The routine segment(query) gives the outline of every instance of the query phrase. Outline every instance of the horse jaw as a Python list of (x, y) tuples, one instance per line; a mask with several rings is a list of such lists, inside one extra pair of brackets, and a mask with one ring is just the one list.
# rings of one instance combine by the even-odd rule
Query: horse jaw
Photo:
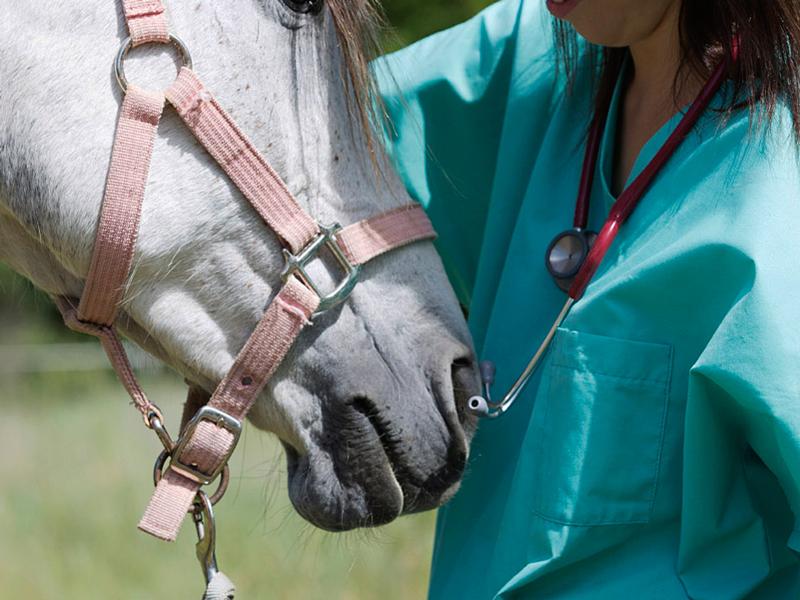
[[(453, 398), (466, 399), (477, 387), (469, 336), (432, 245), (419, 243), (376, 260), (365, 268), (362, 280), (347, 304), (318, 319), (305, 333), (256, 404), (250, 419), (259, 427), (277, 434), (288, 449), (291, 498), (301, 514), (320, 526), (337, 530), (389, 521), (401, 513), (433, 507), (452, 495), (462, 472), (473, 425)], [(119, 99), (108, 68), (120, 41), (122, 21), (112, 2), (93, 0), (79, 13), (41, 0), (15, 5), (0, 25), (0, 132), (11, 152), (0, 155), (0, 236), (14, 243), (0, 242), (0, 257), (50, 293), (78, 296), (89, 263)], [(196, 68), (208, 86), (281, 175), (303, 206), (321, 222), (347, 224), (410, 201), (396, 177), (388, 168), (377, 178), (360, 135), (353, 131), (342, 86), (336, 39), (329, 17), (297, 17), (276, 0), (237, 0), (226, 3), (172, 3), (171, 24), (193, 51)], [(274, 237), (195, 141), (171, 110), (167, 109), (156, 142), (134, 267), (120, 321), (126, 334), (210, 393), (232, 363), (279, 283), (280, 249)], [(129, 79), (144, 85), (161, 85), (173, 66), (154, 50), (142, 49), (127, 64)], [(30, 45), (28, 41), (45, 31), (51, 42), (46, 49)]]

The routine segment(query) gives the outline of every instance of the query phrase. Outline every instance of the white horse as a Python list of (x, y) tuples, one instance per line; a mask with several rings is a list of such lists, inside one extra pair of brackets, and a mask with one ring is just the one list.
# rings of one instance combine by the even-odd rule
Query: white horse
[[(288, 455), (290, 500), (303, 516), (320, 527), (335, 530), (386, 523), (401, 514), (436, 507), (454, 494), (463, 470), (474, 425), (462, 405), (479, 386), (468, 332), (433, 245), (423, 242), (385, 256), (367, 265), (360, 283), (346, 304), (320, 318), (304, 334), (250, 414), (254, 425), (279, 435)], [(303, 206), (319, 221), (348, 224), (410, 201), (396, 176), (388, 168), (376, 177), (376, 166), (385, 163), (378, 149), (372, 160), (363, 116), (370, 102), (366, 60), (361, 42), (370, 37), (371, 12), (367, 0), (274, 0), (229, 0), (222, 2), (171, 1), (171, 26), (192, 50), (196, 71), (288, 184)], [(51, 295), (80, 296), (88, 269), (120, 98), (110, 67), (126, 28), (118, 3), (101, 0), (70, 2), (0, 0), (0, 258)], [(210, 393), (233, 362), (278, 284), (282, 260), (277, 240), (171, 111), (166, 110), (155, 148), (132, 275), (126, 290), (119, 326), (126, 336)], [(128, 78), (143, 87), (165, 87), (174, 75), (173, 59), (163, 49), (137, 49), (127, 63)]]

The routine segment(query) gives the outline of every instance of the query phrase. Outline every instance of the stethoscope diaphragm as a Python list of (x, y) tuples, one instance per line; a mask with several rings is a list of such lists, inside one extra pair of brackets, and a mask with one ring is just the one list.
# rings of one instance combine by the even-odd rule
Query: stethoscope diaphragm
[(568, 292), (574, 280), (584, 263), (597, 237), (597, 233), (589, 230), (574, 228), (558, 234), (548, 247), (545, 256), (546, 267), (558, 287), (564, 292)]

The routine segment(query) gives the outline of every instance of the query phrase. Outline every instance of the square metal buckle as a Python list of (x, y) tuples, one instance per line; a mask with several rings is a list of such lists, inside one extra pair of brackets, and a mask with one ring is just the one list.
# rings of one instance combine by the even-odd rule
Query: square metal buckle
[[(241, 422), (223, 411), (209, 406), (205, 406), (199, 410), (186, 426), (171, 455), (170, 468), (203, 485), (209, 484), (221, 473), (231, 456), (238, 442), (242, 429)], [(220, 461), (215, 469), (210, 473), (201, 472), (196, 464), (188, 464), (181, 459), (187, 445), (192, 438), (199, 424), (204, 421), (210, 422), (232, 433), (234, 437), (233, 441), (228, 452)]]
[[(320, 226), (321, 233), (307, 246), (296, 255), (284, 248), (285, 265), (281, 274), (283, 282), (296, 273), (302, 281), (320, 297), (319, 307), (311, 317), (315, 317), (344, 302), (349, 296), (358, 282), (361, 269), (361, 265), (351, 263), (336, 241), (336, 234), (342, 229), (338, 223), (330, 226)], [(333, 291), (326, 295), (307, 273), (306, 268), (310, 262), (319, 257), (320, 252), (323, 248), (327, 249), (341, 267), (345, 275)]]

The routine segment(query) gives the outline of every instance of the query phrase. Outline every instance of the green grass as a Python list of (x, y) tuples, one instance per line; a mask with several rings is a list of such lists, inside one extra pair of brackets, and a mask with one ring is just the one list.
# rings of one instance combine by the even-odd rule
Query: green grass
[[(0, 381), (3, 414), (0, 425), (0, 596), (34, 599), (92, 598), (120, 599), (200, 597), (203, 578), (194, 555), (195, 531), (187, 521), (176, 545), (160, 542), (135, 529), (151, 491), (150, 470), (159, 446), (112, 377), (101, 374)], [(425, 596), (432, 540), (433, 514), (406, 517), (383, 529), (331, 535), (314, 529), (293, 512), (288, 500), (282, 451), (274, 438), (248, 426), (233, 461), (231, 489), (218, 508), (218, 556), (222, 569), (237, 583), (240, 598), (363, 599), (413, 599)], [(162, 406), (172, 424), (178, 417), (183, 385), (169, 377), (149, 377), (144, 381), (153, 399)]]
[(386, 13), (388, 21), (393, 29), (393, 34), (387, 41), (387, 49), (391, 50), (409, 44), (415, 40), (463, 21), (469, 18), (490, 4), (494, 0), (383, 0), (382, 5)]

